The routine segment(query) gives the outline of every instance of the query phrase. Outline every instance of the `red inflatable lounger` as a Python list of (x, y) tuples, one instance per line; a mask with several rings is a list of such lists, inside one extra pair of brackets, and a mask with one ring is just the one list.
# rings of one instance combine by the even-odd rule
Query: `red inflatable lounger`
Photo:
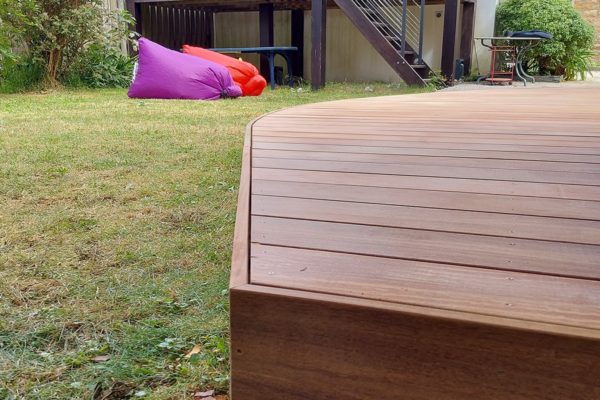
[(184, 53), (199, 57), (216, 63), (226, 67), (229, 71), (234, 81), (242, 90), (243, 96), (257, 96), (261, 94), (267, 84), (266, 80), (260, 75), (256, 67), (250, 63), (219, 53), (202, 48), (184, 45), (182, 49)]

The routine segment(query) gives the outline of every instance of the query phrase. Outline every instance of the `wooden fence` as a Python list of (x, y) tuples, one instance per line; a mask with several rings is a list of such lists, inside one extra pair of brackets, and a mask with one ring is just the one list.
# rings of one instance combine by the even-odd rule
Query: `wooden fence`
[[(185, 44), (195, 45), (203, 47), (214, 47), (214, 12), (190, 5), (160, 5), (149, 3), (139, 3), (138, 29), (142, 36), (171, 49), (178, 50)], [(126, 9), (125, 0), (103, 0), (103, 5), (107, 10)], [(124, 41), (122, 47), (126, 51), (127, 47)]]
[(203, 47), (213, 47), (214, 25), (214, 13), (197, 7), (186, 5), (159, 5), (144, 3), (140, 5), (141, 32), (142, 36), (171, 49), (178, 50), (185, 44), (195, 45)]

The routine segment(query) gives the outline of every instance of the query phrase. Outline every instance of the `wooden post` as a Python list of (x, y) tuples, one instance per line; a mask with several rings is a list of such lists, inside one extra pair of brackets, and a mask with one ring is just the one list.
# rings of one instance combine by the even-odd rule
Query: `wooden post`
[(204, 43), (204, 47), (210, 48), (215, 46), (215, 33), (214, 35), (215, 29), (215, 12), (211, 11), (203, 11), (207, 16), (206, 15), (207, 27), (207, 36)]
[(460, 48), (460, 58), (464, 60), (464, 70), (465, 76), (471, 74), (471, 64), (473, 43), (474, 31), (474, 26), (475, 2), (471, 0), (463, 1), (463, 7)]
[[(126, 8), (127, 10), (135, 20), (135, 25), (131, 27), (139, 34), (142, 35), (142, 19), (141, 4), (136, 2), (135, 0), (126, 0)], [(129, 54), (133, 54), (133, 47), (129, 44), (127, 44)]]
[(298, 48), (298, 51), (293, 58), (293, 72), (295, 76), (302, 77), (304, 76), (303, 64), (304, 42), (304, 10), (300, 9), (295, 10), (291, 10), (291, 45)]
[[(259, 43), (261, 47), (270, 47), (274, 45), (274, 20), (273, 3), (265, 3), (259, 5)], [(269, 76), (269, 65), (267, 57), (261, 54), (260, 65), (260, 71), (262, 76)]]
[(126, 0), (126, 1), (125, 5), (126, 9), (136, 21), (135, 26), (133, 27), (136, 31), (136, 32), (140, 33), (138, 30), (138, 20), (139, 16), (137, 14), (137, 8), (138, 4), (133, 0)]
[(443, 36), (441, 64), (442, 74), (451, 85), (453, 82), (455, 55), (455, 46), (457, 25), (458, 9), (458, 0), (445, 0)]
[(326, 14), (327, 4), (326, 0), (313, 0), (311, 7), (311, 65), (311, 85), (313, 89), (317, 89), (322, 88), (325, 84), (326, 50)]

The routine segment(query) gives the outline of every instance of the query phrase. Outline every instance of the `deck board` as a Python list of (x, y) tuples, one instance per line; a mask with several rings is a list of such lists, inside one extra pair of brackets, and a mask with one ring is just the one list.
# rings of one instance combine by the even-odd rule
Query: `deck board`
[(600, 246), (568, 243), (561, 243), (524, 239), (496, 237), (448, 232), (443, 232), (351, 224), (255, 216), (251, 220), (251, 233), (254, 243), (368, 255), (434, 262), (442, 262), (484, 268), (513, 271), (519, 271), (600, 280), (600, 269), (597, 264), (600, 257)]
[(393, 154), (404, 155), (427, 156), (435, 156), (465, 158), (490, 159), (511, 160), (522, 160), (543, 161), (592, 163), (596, 164), (600, 163), (600, 156), (596, 155), (584, 155), (565, 153), (548, 153), (525, 151), (514, 152), (512, 151), (490, 151), (476, 150), (442, 149), (412, 148), (410, 147), (402, 148), (398, 148), (382, 146), (369, 146), (318, 144), (288, 143), (266, 142), (258, 142), (252, 147), (256, 149), (279, 150), (320, 151), (339, 153)]
[(505, 181), (497, 181), (477, 179), (443, 178), (424, 176), (405, 176), (359, 173), (349, 173), (313, 170), (300, 170), (265, 168), (255, 167), (252, 171), (252, 175), (258, 179), (269, 180), (334, 184), (339, 183), (351, 185), (429, 190), (505, 195), (581, 200), (600, 201), (600, 186), (571, 185), (567, 184)]
[[(600, 383), (591, 371), (600, 371), (600, 112), (600, 91), (583, 88), (459, 92), (349, 100), (301, 106), (260, 117), (250, 127), (246, 142), (232, 277), (232, 400), (279, 397), (289, 399), (322, 398), (351, 399), (373, 398), (367, 386), (383, 385), (377, 399), (531, 399), (598, 398)], [(416, 325), (424, 340), (413, 342)], [(389, 382), (402, 382), (405, 392)], [(366, 350), (353, 348), (357, 339)], [(372, 332), (374, 325), (389, 332)], [(369, 364), (371, 354), (381, 358)], [(407, 348), (418, 352), (407, 356)]]
[[(578, 279), (566, 280), (561, 278), (523, 273), (487, 270), (444, 264), (435, 264), (368, 256), (360, 256), (302, 249), (289, 249), (275, 246), (253, 245), (253, 258), (252, 281), (262, 285), (284, 287), (363, 298), (426, 306), (499, 316), (505, 316), (508, 309), (513, 318), (589, 328), (600, 329), (600, 321), (597, 316), (600, 299), (600, 286), (594, 282)], [(518, 303), (513, 303), (515, 297), (519, 298)], [(369, 264), (369, 269), (361, 268)], [(578, 307), (571, 307), (574, 302)]]
[(600, 173), (586, 173), (588, 174), (548, 171), (537, 171), (517, 170), (474, 167), (469, 168), (432, 165), (414, 165), (381, 163), (371, 162), (372, 163), (345, 161), (330, 161), (264, 158), (254, 157), (253, 161), (255, 168), (270, 168), (321, 171), (362, 173), (409, 176), (456, 178), (545, 183), (555, 183), (597, 186), (600, 181)]
[(403, 140), (401, 136), (394, 140), (349, 139), (339, 138), (315, 138), (293, 137), (266, 137), (258, 136), (254, 138), (254, 143), (278, 143), (311, 144), (316, 143), (320, 145), (353, 146), (369, 146), (369, 144), (375, 144), (389, 148), (437, 149), (452, 150), (506, 151), (518, 153), (520, 152), (535, 153), (596, 155), (598, 151), (597, 143), (593, 142), (589, 147), (581, 147), (558, 145), (553, 145), (549, 146), (545, 145), (527, 143), (511, 144), (502, 144), (471, 141), (454, 142), (441, 138), (435, 142)]
[[(414, 165), (437, 166), (452, 166), (481, 168), (481, 163), (478, 159), (466, 158), (457, 158), (437, 156), (423, 156), (351, 153), (297, 151), (289, 150), (272, 150), (254, 149), (254, 158), (268, 158), (298, 160), (341, 161), (376, 163), (400, 164), (408, 166)], [(523, 171), (545, 171), (568, 172), (600, 173), (600, 164), (575, 163), (513, 160), (500, 160), (486, 159), (486, 169), (515, 169)]]
[(405, 206), (298, 198), (253, 195), (251, 201), (253, 215), (291, 219), (300, 219), (330, 222), (338, 222), (365, 225), (417, 229), (432, 231), (467, 233), (490, 236), (507, 237), (573, 243), (600, 245), (600, 238), (597, 221), (491, 213), (409, 206)]
[(415, 206), (455, 210), (465, 210), (507, 214), (543, 216), (578, 219), (600, 220), (600, 202), (546, 198), (472, 193), (450, 192), (408, 189), (385, 188), (368, 186), (314, 183), (282, 181), (275, 181), (254, 179), (252, 193), (286, 197), (297, 197), (299, 192), (303, 198), (360, 202), (375, 204), (385, 204)]

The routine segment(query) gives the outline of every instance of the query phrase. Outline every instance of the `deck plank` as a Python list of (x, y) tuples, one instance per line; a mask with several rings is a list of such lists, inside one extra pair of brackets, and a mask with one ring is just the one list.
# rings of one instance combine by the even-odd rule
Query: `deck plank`
[(600, 246), (474, 235), (468, 234), (454, 233), (340, 223), (254, 216), (251, 220), (251, 233), (253, 243), (321, 250), (337, 252), (399, 258), (419, 261), (438, 262), (501, 270), (519, 271), (596, 280), (600, 280)]
[[(578, 279), (568, 279), (524, 273), (488, 270), (474, 270), (469, 267), (409, 261), (379, 257), (360, 256), (302, 249), (293, 249), (263, 245), (253, 245), (251, 251), (253, 259), (252, 282), (263, 285), (289, 288), (378, 300), (464, 311), (495, 316), (505, 316), (508, 309), (513, 318), (572, 326), (600, 329), (600, 321), (597, 316), (600, 299), (600, 283)], [(362, 267), (368, 265), (368, 270)]]
[(309, 144), (295, 143), (258, 142), (254, 145), (254, 149), (283, 150), (310, 151), (318, 151), (348, 153), (387, 154), (454, 157), (475, 158), (481, 159), (520, 160), (567, 162), (571, 162), (592, 163), (596, 164), (600, 163), (600, 156), (596, 155), (563, 154), (559, 153), (539, 153), (523, 151), (518, 152), (506, 151), (492, 151), (448, 149), (406, 148), (398, 148), (382, 146)]
[(600, 202), (576, 200), (473, 193), (449, 192), (433, 190), (424, 190), (367, 186), (302, 182), (279, 181), (254, 179), (252, 190), (252, 194), (288, 197), (292, 198), (297, 197), (328, 200), (347, 201), (362, 203), (398, 205), (456, 210), (488, 212), (494, 213), (551, 217), (600, 221)]
[(413, 165), (378, 163), (374, 162), (368, 163), (360, 163), (348, 161), (329, 161), (311, 160), (279, 159), (253, 157), (253, 167), (317, 171), (362, 173), (392, 175), (472, 179), (525, 182), (544, 183), (560, 183), (565, 184), (598, 186), (600, 182), (600, 173), (587, 173), (589, 174), (550, 171), (536, 171), (501, 169), (478, 167), (459, 167), (428, 165)]
[(345, 223), (378, 226), (474, 234), (573, 243), (600, 245), (600, 225), (595, 221), (517, 215), (417, 207), (311, 199), (253, 195), (251, 200), (252, 215), (283, 218)]
[(565, 184), (504, 181), (496, 181), (477, 179), (444, 178), (412, 176), (400, 176), (376, 174), (352, 173), (321, 171), (309, 171), (285, 169), (278, 169), (254, 167), (252, 173), (256, 179), (299, 182), (353, 184), (351, 185), (382, 187), (460, 192), (552, 198), (579, 200), (600, 201), (600, 187), (596, 186), (569, 185)]
[[(349, 161), (354, 162), (399, 164), (412, 166), (414, 165), (437, 166), (474, 167), (480, 168), (482, 164), (481, 159), (473, 158), (460, 158), (437, 156), (423, 156), (361, 153), (346, 153), (319, 151), (270, 150), (254, 149), (253, 154), (255, 158), (265, 158), (299, 160), (338, 161)], [(563, 172), (600, 173), (600, 164), (596, 164), (543, 161), (507, 160), (485, 159), (485, 168), (490, 169), (513, 169), (525, 171), (548, 171)]]
[(254, 143), (282, 143), (305, 144), (320, 144), (342, 146), (366, 146), (373, 144), (390, 148), (438, 149), (449, 150), (471, 150), (492, 151), (525, 152), (538, 153), (588, 155), (594, 155), (598, 154), (598, 142), (588, 143), (588, 147), (577, 147), (570, 143), (569, 145), (546, 145), (526, 143), (487, 143), (484, 141), (473, 140), (469, 141), (450, 141), (445, 138), (438, 138), (436, 142), (425, 141), (403, 140), (403, 138), (398, 138), (394, 140), (348, 139), (342, 138), (316, 138), (269, 136), (254, 136)]
[[(377, 141), (381, 140), (388, 141), (398, 140), (414, 142), (433, 143), (437, 142), (478, 143), (515, 144), (515, 140), (524, 145), (540, 145), (553, 146), (566, 145), (579, 147), (584, 146), (591, 146), (596, 147), (600, 146), (600, 138), (583, 136), (576, 137), (572, 136), (522, 134), (515, 134), (499, 133), (495, 134), (467, 133), (442, 133), (401, 131), (396, 130), (376, 133), (342, 133), (320, 132), (305, 132), (302, 128), (295, 131), (286, 131), (285, 138), (307, 138), (346, 139)], [(277, 128), (268, 129), (263, 128), (256, 137), (265, 140), (271, 137), (282, 137), (282, 131)]]

